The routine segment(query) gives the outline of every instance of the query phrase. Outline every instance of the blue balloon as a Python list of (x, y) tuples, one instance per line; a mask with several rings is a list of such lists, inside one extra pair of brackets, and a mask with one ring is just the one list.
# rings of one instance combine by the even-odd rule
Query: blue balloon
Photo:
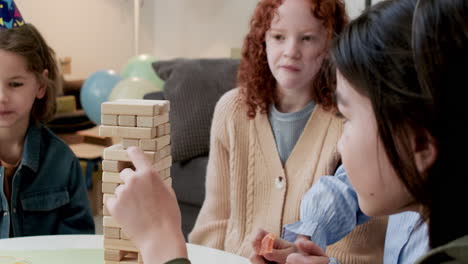
[(101, 104), (107, 101), (110, 94), (115, 85), (122, 80), (122, 77), (118, 75), (115, 71), (111, 70), (102, 70), (94, 73), (87, 79), (85, 81), (81, 89), (80, 96), (80, 101), (83, 109), (90, 120), (97, 124), (101, 124)]

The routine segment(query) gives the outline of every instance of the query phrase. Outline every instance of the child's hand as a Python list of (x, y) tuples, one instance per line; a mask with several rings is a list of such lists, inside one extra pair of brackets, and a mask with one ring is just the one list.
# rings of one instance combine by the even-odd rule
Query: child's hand
[(254, 250), (254, 254), (250, 258), (251, 264), (265, 264), (271, 262), (282, 263), (286, 263), (286, 259), (288, 255), (294, 252), (298, 252), (295, 244), (279, 238), (275, 238), (273, 245), (273, 251), (270, 253), (265, 253), (262, 255), (260, 255), (262, 247), (262, 241), (264, 237), (268, 235), (268, 232), (260, 228), (256, 233), (255, 231), (252, 241), (252, 246)]
[(120, 174), (123, 183), (116, 188), (115, 193), (115, 198), (110, 198), (106, 200), (106, 205), (109, 212), (122, 227), (126, 235), (130, 237), (133, 243), (140, 249), (145, 262), (154, 261), (153, 263), (163, 263), (174, 258), (187, 256), (185, 241), (181, 229), (181, 216), (174, 192), (171, 188), (164, 184), (150, 162), (139, 148), (133, 147), (129, 147), (127, 152), (135, 167), (135, 171), (128, 168), (123, 170)]
[(299, 252), (290, 254), (286, 260), (286, 264), (329, 264), (329, 257), (325, 254), (321, 248), (307, 238), (303, 236), (299, 236), (295, 243)]

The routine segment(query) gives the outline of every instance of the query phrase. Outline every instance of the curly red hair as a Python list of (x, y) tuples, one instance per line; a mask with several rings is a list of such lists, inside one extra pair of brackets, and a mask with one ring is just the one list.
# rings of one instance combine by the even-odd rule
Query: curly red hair
[[(274, 94), (276, 81), (269, 68), (266, 51), (265, 34), (269, 29), (278, 8), (285, 0), (261, 0), (257, 5), (250, 23), (250, 30), (244, 40), (242, 51), (242, 56), (237, 77), (237, 83), (240, 88), (240, 97), (247, 106), (247, 114), (249, 118), (254, 118), (257, 112), (266, 113), (269, 106), (274, 100), (275, 96)], [(339, 34), (348, 22), (348, 18), (345, 9), (345, 5), (343, 0), (309, 0), (311, 7), (311, 13), (317, 18), (321, 20), (328, 33), (330, 39)], [(321, 105), (326, 109), (331, 109), (335, 106), (332, 94), (336, 84), (335, 74), (328, 60), (324, 60), (316, 78), (314, 80), (311, 89), (312, 98), (316, 103)]]

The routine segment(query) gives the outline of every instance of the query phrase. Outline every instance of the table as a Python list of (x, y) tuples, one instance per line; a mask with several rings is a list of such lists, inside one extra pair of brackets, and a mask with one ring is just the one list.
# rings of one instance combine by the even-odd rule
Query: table
[[(34, 264), (59, 263), (75, 263), (104, 264), (103, 253), (103, 235), (58, 235), (56, 236), (45, 236), (25, 237), (5, 239), (0, 239), (0, 256), (12, 256), (18, 259), (25, 259)], [(246, 264), (250, 263), (248, 259), (226, 252), (215, 249), (187, 243), (189, 258), (193, 264)]]

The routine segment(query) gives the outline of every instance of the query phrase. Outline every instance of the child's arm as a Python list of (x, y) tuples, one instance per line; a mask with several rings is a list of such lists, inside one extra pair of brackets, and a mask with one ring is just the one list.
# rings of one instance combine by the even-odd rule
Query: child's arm
[(69, 183), (68, 190), (70, 198), (70, 203), (62, 209), (61, 215), (62, 217), (59, 222), (57, 233), (60, 234), (94, 234), (95, 232), (94, 222), (90, 208), (85, 181), (78, 159), (75, 157), (69, 171)]
[(156, 264), (165, 263), (172, 259), (176, 263), (187, 263), (187, 250), (184, 237), (181, 228), (181, 216), (174, 190), (163, 183), (157, 172), (152, 166), (152, 164), (140, 149), (133, 147), (129, 147), (127, 152), (135, 167), (135, 170), (127, 168), (120, 172), (120, 177), (124, 183), (116, 188), (114, 197), (106, 199), (106, 205), (110, 213), (130, 238), (136, 247), (140, 250), (144, 263), (149, 264), (155, 263)]
[(348, 179), (343, 166), (339, 166), (334, 176), (324, 176), (307, 192), (302, 201), (301, 206), (300, 221), (285, 226), (283, 232), (283, 238), (293, 242), (298, 234), (309, 236), (311, 240), (323, 249), (327, 246), (336, 242), (353, 230), (356, 226), (365, 222), (371, 218), (362, 213), (359, 207), (356, 193)]

